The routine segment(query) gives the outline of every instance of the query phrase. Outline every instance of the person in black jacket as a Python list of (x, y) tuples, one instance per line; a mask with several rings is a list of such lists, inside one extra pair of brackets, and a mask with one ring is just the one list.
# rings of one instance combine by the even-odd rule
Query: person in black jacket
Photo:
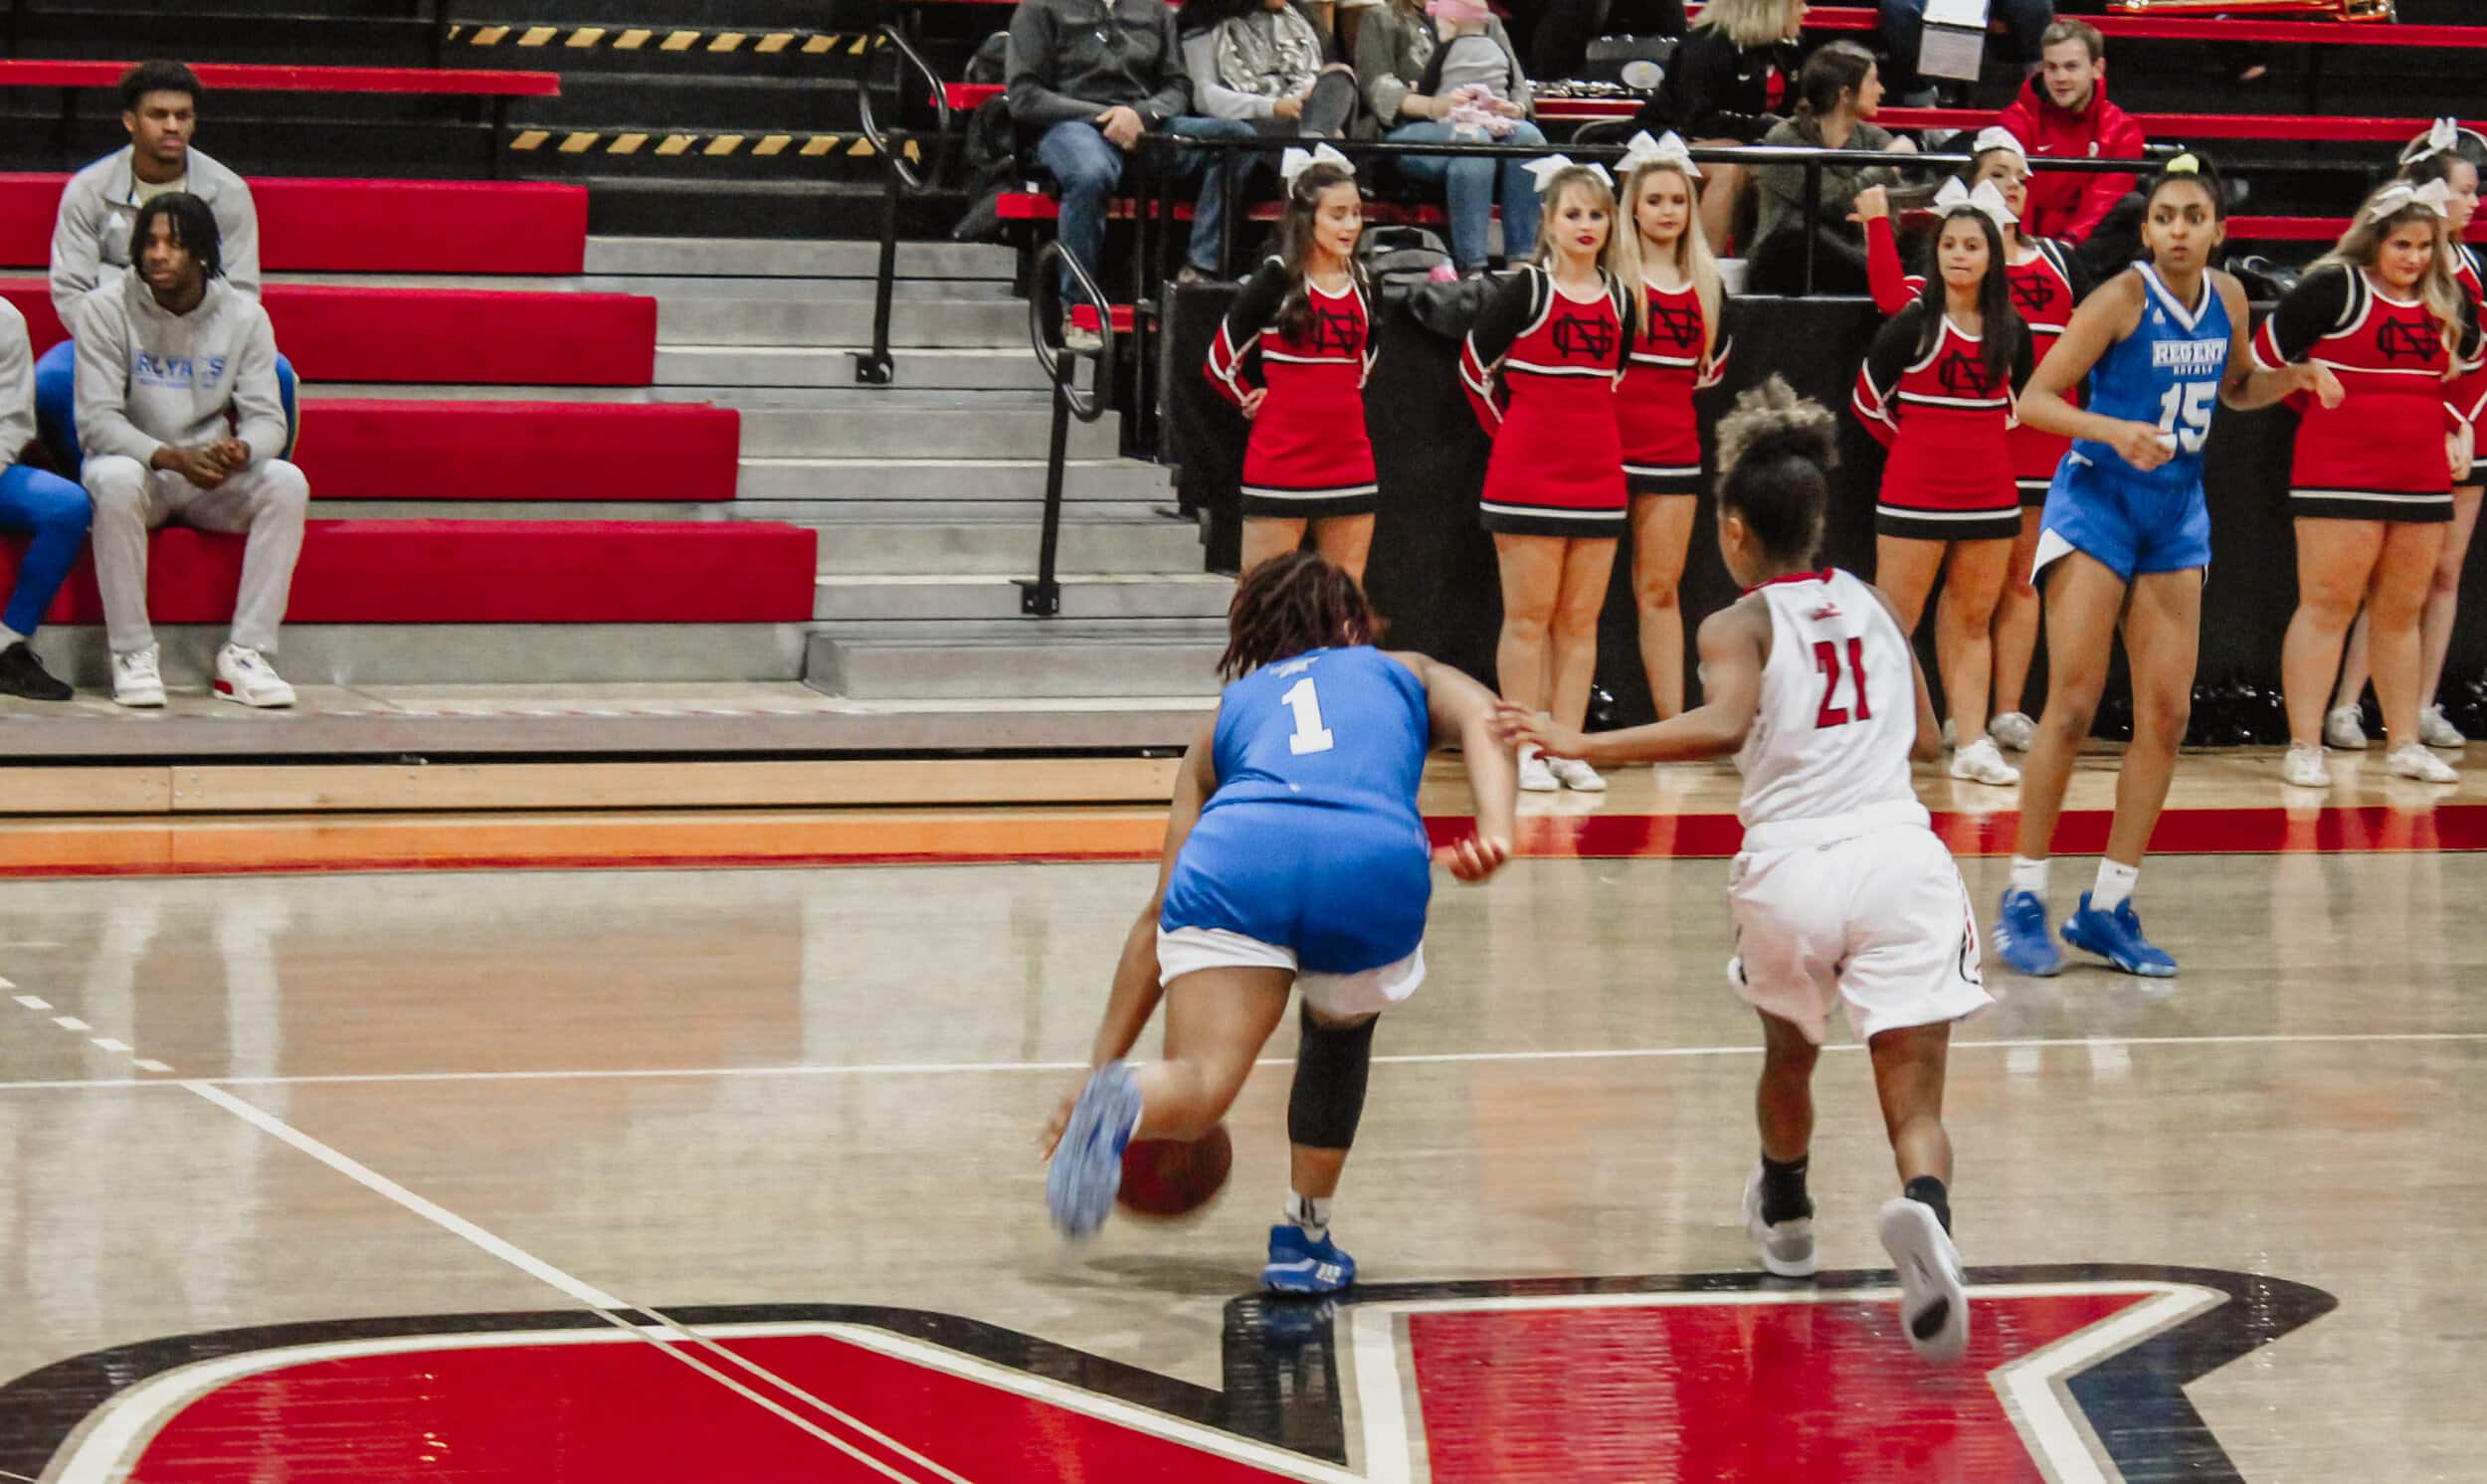
[[(1701, 144), (1752, 144), (1779, 120), (1780, 106), (1798, 63), (1795, 42), (1801, 34), (1807, 9), (1805, 0), (1712, 0), (1677, 50), (1657, 93), (1634, 119), (1634, 126), (1656, 133), (1672, 130)], [(1707, 164), (1700, 206), (1701, 224), (1715, 252), (1726, 252), (1738, 204), (1751, 183), (1745, 167), (1730, 163)]]

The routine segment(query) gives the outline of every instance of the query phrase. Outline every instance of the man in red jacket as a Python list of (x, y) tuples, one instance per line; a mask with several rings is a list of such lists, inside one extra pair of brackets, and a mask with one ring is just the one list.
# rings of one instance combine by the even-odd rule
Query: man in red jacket
[[(2144, 132), (2131, 116), (2107, 98), (2104, 38), (2096, 28), (2081, 20), (2060, 20), (2042, 33), (2042, 65), (1999, 121), (2023, 143), (2031, 159), (2142, 158), (2146, 143)], [(2025, 234), (2077, 246), (2085, 241), (2120, 199), (2137, 187), (2135, 173), (2082, 173), (2039, 170), (2030, 179), (2020, 228)]]

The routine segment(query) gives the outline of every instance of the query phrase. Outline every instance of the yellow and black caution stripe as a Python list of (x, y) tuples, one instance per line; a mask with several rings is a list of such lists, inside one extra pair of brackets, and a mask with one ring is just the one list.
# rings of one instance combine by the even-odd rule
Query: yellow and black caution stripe
[(460, 22), (449, 27), (451, 45), (555, 50), (606, 50), (677, 57), (742, 53), (761, 56), (798, 55), (822, 57), (841, 55), (860, 57), (886, 43), (878, 33), (825, 33), (800, 30), (743, 31), (684, 28)]
[[(509, 141), (512, 151), (582, 155), (682, 157), (693, 156), (716, 158), (747, 156), (779, 158), (871, 157), (878, 153), (868, 138), (860, 133), (716, 132), (668, 130), (561, 129), (527, 128), (514, 133)], [(902, 148), (910, 162), (921, 158), (917, 141), (909, 139)]]

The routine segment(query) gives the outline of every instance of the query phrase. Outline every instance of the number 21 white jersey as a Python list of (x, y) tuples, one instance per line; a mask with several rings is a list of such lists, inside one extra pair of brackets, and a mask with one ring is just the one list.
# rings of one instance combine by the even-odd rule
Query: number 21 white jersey
[[(1747, 849), (1767, 848), (1768, 827), (1804, 822), (1831, 823), (1856, 814), (1859, 832), (1908, 819), (1923, 825), (1928, 818), (1915, 799), (1910, 774), (1917, 723), (1914, 669), (1908, 641), (1869, 584), (1842, 569), (1777, 578), (1756, 590), (1768, 604), (1774, 630), (1757, 714), (1737, 762), (1744, 779), (1740, 816), (1748, 832)], [(1806, 831), (1810, 838), (1834, 838), (1839, 834)]]

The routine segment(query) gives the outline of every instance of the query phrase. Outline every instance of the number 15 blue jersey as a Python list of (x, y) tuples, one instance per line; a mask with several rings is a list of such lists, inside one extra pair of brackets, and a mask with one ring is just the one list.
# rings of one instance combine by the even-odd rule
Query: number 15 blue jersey
[(2202, 459), (2234, 335), (2226, 306), (2209, 273), (2203, 275), (2200, 305), (2190, 307), (2180, 301), (2149, 264), (2136, 264), (2146, 288), (2142, 316), (2133, 334), (2105, 351), (2087, 378), (2086, 409), (2107, 418), (2153, 425), (2176, 440), (2175, 458), (2149, 473), (2134, 468), (2110, 445), (2090, 440), (2074, 440), (2070, 454), (2134, 483), (2172, 493), (2200, 486)]

